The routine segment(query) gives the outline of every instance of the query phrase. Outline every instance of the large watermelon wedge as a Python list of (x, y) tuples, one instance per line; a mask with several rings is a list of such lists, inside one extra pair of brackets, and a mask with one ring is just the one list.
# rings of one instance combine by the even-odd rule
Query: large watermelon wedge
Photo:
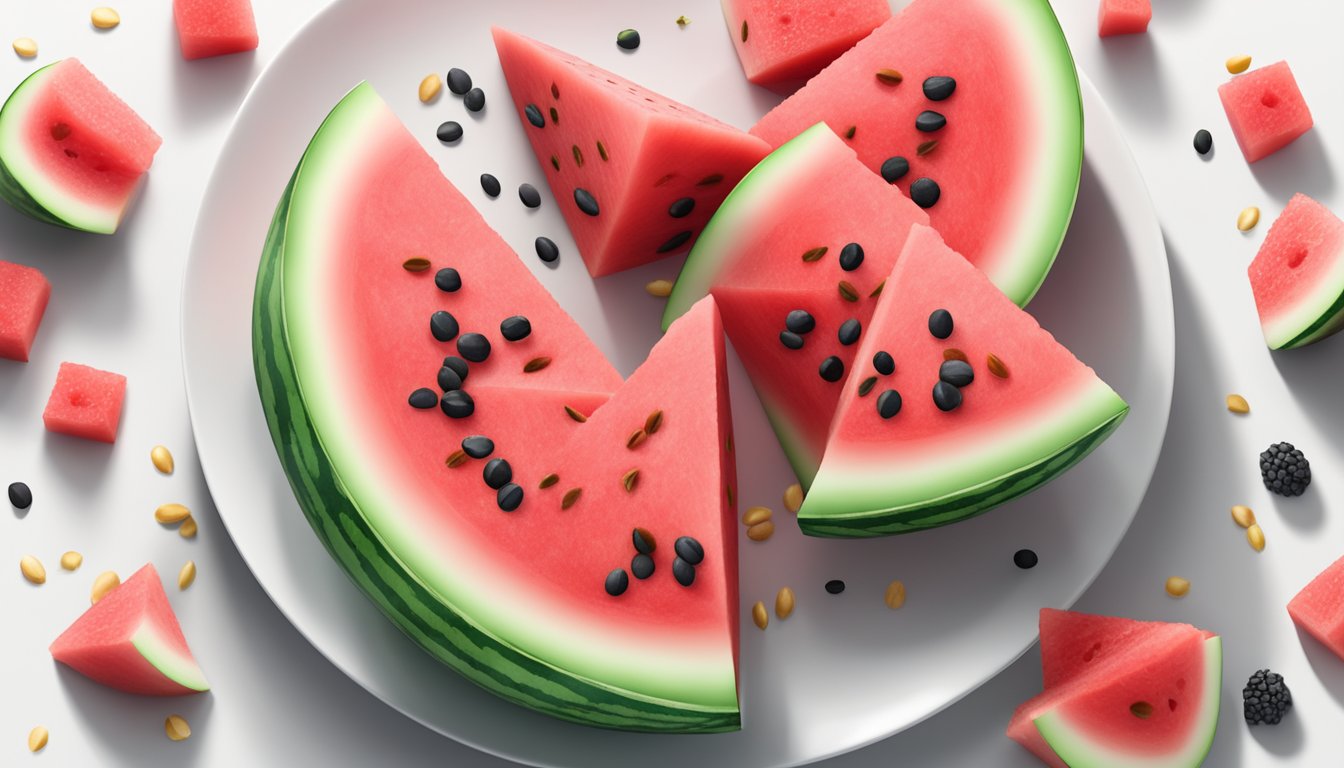
[(751, 132), (777, 147), (818, 121), (824, 121), (854, 147), (863, 163), (876, 172), (892, 157), (904, 158), (909, 170), (894, 182), (926, 206), (933, 224), (953, 247), (977, 265), (1015, 302), (1024, 306), (1038, 290), (1052, 265), (1070, 220), (1080, 179), (1083, 140), (1081, 98), (1072, 56), (1048, 0), (917, 0), (851, 49), (758, 122)]
[[(735, 669), (736, 561), (726, 489), (733, 482), (731, 461), (720, 456), (729, 425), (717, 310), (707, 301), (676, 324), (626, 386), (586, 336), (452, 185), (369, 85), (347, 94), (317, 131), (277, 208), (259, 272), (254, 310), (254, 355), (258, 385), (274, 443), (305, 515), (334, 558), (387, 616), (428, 652), (491, 692), (550, 715), (597, 726), (656, 731), (719, 731), (739, 727)], [(661, 545), (652, 553), (656, 572), (615, 597), (603, 588), (610, 572), (631, 565), (633, 528), (645, 528)], [(689, 588), (673, 579), (673, 541), (684, 535), (699, 540), (704, 554)]]
[(1248, 269), (1248, 273), (1267, 345), (1272, 349), (1292, 349), (1318, 342), (1344, 329), (1344, 223), (1322, 204), (1301, 193), (1294, 196), (1277, 219)]

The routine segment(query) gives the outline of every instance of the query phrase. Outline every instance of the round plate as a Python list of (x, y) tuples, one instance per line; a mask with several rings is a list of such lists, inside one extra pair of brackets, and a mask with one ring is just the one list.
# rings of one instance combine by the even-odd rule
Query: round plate
[[(196, 230), (183, 297), (183, 339), (187, 389), (201, 461), (222, 518), (255, 576), (296, 628), (345, 673), (391, 706), (446, 735), (500, 756), (543, 766), (627, 766), (634, 754), (649, 768), (696, 762), (750, 767), (800, 764), (859, 747), (907, 728), (977, 688), (1032, 644), (1040, 606), (1070, 606), (1100, 571), (1126, 531), (1146, 491), (1165, 433), (1173, 380), (1173, 311), (1165, 249), (1148, 194), (1114, 121), (1089, 83), (1084, 85), (1087, 151), (1077, 212), (1057, 265), (1031, 310), (1133, 405), (1128, 421), (1099, 451), (1055, 483), (991, 514), (951, 527), (907, 537), (858, 541), (808, 539), (786, 524), (764, 545), (741, 539), (743, 730), (709, 736), (660, 736), (596, 730), (537, 715), (493, 697), (432, 660), (381, 616), (328, 557), (299, 511), (271, 444), (253, 378), (250, 331), (254, 275), (273, 208), (312, 133), (343, 93), (369, 79), (443, 167), (623, 372), (632, 371), (656, 339), (661, 305), (640, 289), (649, 278), (676, 276), (676, 260), (593, 281), (588, 277), (554, 203), (526, 211), (511, 191), (524, 180), (546, 187), (513, 112), (489, 35), (492, 22), (540, 38), (739, 126), (747, 127), (778, 99), (744, 82), (715, 0), (685, 0), (678, 8), (694, 21), (682, 30), (661, 4), (598, 0), (575, 2), (444, 3), (439, 0), (341, 0), (313, 20), (275, 60), (244, 103), (207, 191)], [(778, 506), (790, 473), (747, 380), (734, 359), (730, 370), (742, 503)], [(416, 100), (420, 77), (455, 65), (468, 69), (490, 99), (484, 114), (472, 115), (449, 93), (427, 107)], [(787, 584), (798, 594), (795, 615), (761, 633), (751, 625), (749, 607)], [(565, 254), (550, 270), (530, 255), (537, 234), (552, 236)], [(462, 121), (467, 134), (458, 147), (439, 145), (433, 129), (448, 118)], [(895, 577), (905, 582), (910, 599), (899, 612), (884, 608), (883, 591)], [(644, 45), (632, 54), (617, 49), (614, 35), (625, 26), (640, 29)], [(507, 190), (497, 201), (483, 197), (476, 178), (486, 170), (499, 177)], [(1029, 572), (1015, 569), (1011, 554), (1022, 546), (1038, 551), (1041, 565)], [(845, 594), (829, 596), (821, 586), (833, 577), (847, 580)]]

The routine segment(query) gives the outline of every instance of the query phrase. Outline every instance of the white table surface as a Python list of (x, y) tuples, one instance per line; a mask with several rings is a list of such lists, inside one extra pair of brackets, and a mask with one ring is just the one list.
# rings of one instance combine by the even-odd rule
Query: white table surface
[[(178, 311), (182, 272), (198, 203), (231, 118), (250, 84), (285, 42), (327, 0), (255, 0), (262, 45), (254, 54), (187, 63), (178, 54), (168, 0), (118, 3), (124, 24), (108, 33), (91, 29), (86, 5), (62, 0), (10, 0), (0, 6), (0, 93), (6, 93), (38, 64), (78, 55), (166, 138), (143, 196), (120, 234), (110, 238), (82, 236), (31, 223), (0, 205), (0, 258), (40, 267), (54, 284), (53, 298), (28, 365), (0, 361), (0, 486), (21, 478), (32, 486), (37, 501), (28, 514), (0, 513), (0, 563), (11, 569), (0, 589), (0, 765), (209, 765), (449, 765), (478, 768), (508, 765), (427, 731), (383, 705), (341, 675), (286, 623), (242, 563), (213, 509), (195, 457), (181, 376)], [(1263, 347), (1244, 269), (1273, 218), (1293, 192), (1304, 191), (1344, 215), (1344, 87), (1338, 37), (1344, 26), (1344, 3), (1322, 0), (1158, 0), (1148, 35), (1099, 41), (1095, 33), (1095, 0), (1056, 2), (1076, 57), (1117, 113), (1152, 190), (1169, 247), (1176, 311), (1178, 364), (1172, 420), (1162, 463), (1133, 530), (1078, 608), (1139, 618), (1189, 621), (1225, 636), (1223, 715), (1208, 766), (1332, 766), (1344, 763), (1344, 663), (1295, 631), (1282, 606), (1311, 576), (1344, 552), (1344, 477), (1343, 339), (1275, 356)], [(169, 595), (215, 691), (211, 695), (158, 701), (116, 694), (52, 663), (44, 647), (84, 608), (92, 578), (105, 568), (128, 574), (151, 559), (169, 583), (188, 557), (200, 566), (195, 586)], [(1036, 763), (1001, 734), (1014, 706), (1039, 690), (1039, 658), (1034, 650), (988, 685), (920, 726), (826, 766), (1030, 766)], [(1245, 52), (1262, 64), (1288, 58), (1315, 116), (1317, 128), (1286, 150), (1249, 168), (1237, 150), (1216, 97), (1226, 56)], [(63, 359), (116, 370), (131, 379), (118, 442), (111, 447), (46, 434), (39, 415)], [(1241, 720), (1239, 690), (1247, 675), (1266, 665), (1284, 674), (1298, 704), (1281, 727), (1248, 729)], [(1296, 442), (1314, 463), (1314, 483), (1303, 499), (1274, 499), (1258, 481), (1257, 452), (1278, 439)], [(201, 522), (199, 538), (188, 542), (153, 522), (152, 510), (168, 500), (189, 504)], [(1226, 512), (1236, 502), (1256, 508), (1269, 543), (1262, 555), (1252, 552)], [(46, 563), (48, 584), (31, 587), (12, 564), (30, 552)], [(173, 448), (177, 474), (160, 477), (149, 464), (148, 449), (159, 442)], [(187, 716), (195, 733), (183, 744), (164, 738), (162, 718), (173, 712)], [(1236, 214), (1247, 204), (1263, 208), (1263, 224), (1247, 236), (1235, 230)], [(50, 728), (51, 743), (38, 758), (26, 754), (26, 733), (38, 723)], [(1191, 136), (1201, 126), (1214, 132), (1216, 153), (1203, 161), (1190, 149)], [(7, 43), (31, 35), (42, 48), (36, 63), (14, 57)], [(1227, 414), (1222, 397), (1232, 390), (1246, 395), (1254, 411), (1246, 418)], [(1161, 589), (1168, 574), (1191, 579), (1190, 596), (1173, 601)], [(59, 570), (58, 555), (69, 548), (84, 553), (84, 566), (73, 575)]]

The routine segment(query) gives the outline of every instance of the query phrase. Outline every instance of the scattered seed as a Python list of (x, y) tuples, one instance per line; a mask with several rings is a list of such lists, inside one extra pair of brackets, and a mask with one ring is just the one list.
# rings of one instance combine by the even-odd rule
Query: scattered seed
[(519, 196), (522, 203), (528, 208), (535, 209), (541, 205), (541, 196), (537, 189), (532, 185), (528, 183), (524, 183), (519, 186)]
[(1252, 62), (1252, 57), (1248, 55), (1234, 55), (1226, 60), (1225, 65), (1228, 72), (1232, 74), (1239, 74), (1245, 72), (1249, 67)]
[(640, 471), (638, 468), (632, 468), (622, 476), (621, 481), (624, 488), (627, 493), (633, 492), (638, 482)]
[(561, 509), (566, 511), (573, 506), (579, 499), (583, 490), (579, 487), (574, 487), (566, 491), (562, 498)]
[(852, 139), (856, 136), (857, 125), (852, 125), (846, 130), (845, 135), (845, 139)]
[(549, 110), (550, 116), (553, 124), (558, 124), (559, 120), (558, 111), (556, 107), (550, 107)]
[(38, 52), (38, 47), (36, 41), (28, 37), (22, 37), (14, 40), (13, 45), (13, 49), (17, 55), (23, 58), (35, 58)]
[(922, 208), (927, 209), (932, 207), (940, 200), (941, 190), (937, 183), (930, 178), (920, 178), (911, 184), (909, 191), (911, 200)]
[(634, 431), (627, 440), (626, 445), (627, 449), (633, 450), (641, 444), (647, 439), (647, 432), (642, 428)]
[(945, 309), (936, 309), (930, 315), (928, 321), (928, 328), (930, 333), (936, 338), (941, 339), (948, 339), (954, 330), (954, 322), (951, 313)]
[(924, 110), (916, 117), (915, 126), (918, 131), (928, 133), (940, 130), (945, 126), (947, 121), (945, 116), (933, 110)]
[(760, 506), (754, 506), (747, 509), (742, 518), (742, 523), (747, 526), (752, 526), (770, 520), (772, 516), (772, 511), (768, 507)]
[(757, 600), (752, 608), (752, 616), (754, 624), (761, 630), (765, 630), (768, 625), (769, 617), (767, 610), (763, 602)]
[(585, 162), (580, 148), (576, 145), (572, 145), (571, 149), (573, 158), (576, 165), (581, 168)]
[(545, 120), (543, 115), (539, 108), (534, 104), (527, 104), (524, 108), (524, 113), (526, 118), (530, 124), (537, 128), (544, 128), (545, 124)]
[(104, 571), (97, 576), (94, 581), (91, 589), (90, 598), (91, 604), (95, 604), (105, 597), (107, 594), (120, 585), (120, 579), (117, 573), (113, 571)]
[(488, 173), (483, 173), (480, 177), (480, 181), (482, 188), (486, 195), (492, 198), (498, 197), (502, 190), (501, 184), (496, 177)]
[(640, 46), (641, 40), (639, 32), (634, 29), (624, 29), (618, 33), (616, 40), (617, 46), (624, 50), (635, 50)]
[(886, 280), (884, 277), (877, 285), (868, 295), (869, 298), (876, 298), (880, 296), (883, 290), (885, 285)]
[(946, 348), (943, 353), (943, 357), (944, 361), (954, 361), (969, 362), (968, 358), (962, 350), (955, 348)]
[(876, 76), (879, 82), (886, 85), (897, 85), (901, 83), (903, 79), (903, 75), (897, 70), (888, 68), (883, 68), (876, 71)]
[(910, 168), (909, 162), (905, 157), (899, 156), (893, 156), (884, 161), (880, 168), (880, 174), (887, 183), (894, 183), (905, 176), (909, 172)]
[(179, 572), (178, 579), (178, 585), (180, 590), (184, 590), (191, 586), (195, 579), (197, 574), (197, 567), (193, 560), (188, 560), (182, 567)]
[(861, 323), (857, 319), (851, 318), (842, 323), (838, 330), (837, 335), (839, 343), (844, 346), (848, 346), (852, 345), (858, 341), (860, 337), (862, 329)]
[(198, 525), (194, 517), (189, 517), (181, 523), (178, 529), (179, 536), (186, 539), (194, 538), (198, 532)]
[(418, 388), (411, 393), (408, 398), (408, 404), (413, 408), (423, 410), (432, 409), (439, 403), (439, 395), (432, 390), (427, 388)]
[(485, 361), (490, 356), (491, 348), (489, 340), (480, 333), (467, 333), (457, 338), (457, 349), (460, 356), (470, 362), (480, 363)]
[(488, 487), (498, 491), (513, 480), (513, 475), (511, 467), (507, 460), (500, 458), (494, 458), (487, 462), (482, 471), (482, 479)]
[(171, 452), (165, 446), (157, 445), (152, 448), (150, 456), (152, 464), (161, 474), (172, 474), (174, 470), (174, 461)]
[(747, 529), (746, 536), (753, 541), (762, 542), (768, 540), (774, 533), (775, 527), (772, 521), (768, 520), (751, 526)]
[(889, 609), (895, 610), (900, 608), (904, 605), (906, 598), (906, 588), (902, 581), (898, 580), (893, 580), (888, 586), (884, 595), (884, 602)]
[(1260, 217), (1259, 207), (1251, 206), (1242, 210), (1238, 216), (1237, 221), (1237, 227), (1239, 231), (1244, 232), (1250, 231), (1258, 224)]
[(802, 488), (799, 483), (795, 483), (788, 486), (783, 496), (783, 506), (791, 513), (796, 514), (803, 504), (804, 496)]
[(484, 109), (486, 102), (485, 92), (480, 87), (476, 87), (469, 90), (464, 96), (464, 105), (468, 111), (475, 113)]
[(706, 176), (697, 182), (696, 187), (704, 187), (716, 185), (724, 180), (724, 175), (715, 173)]
[(823, 246), (810, 249), (802, 254), (802, 261), (809, 263), (818, 261), (827, 253), (828, 248)]
[(473, 83), (471, 76), (465, 71), (459, 68), (451, 68), (447, 73), (446, 80), (449, 91), (456, 95), (464, 95), (472, 89)]
[(587, 416), (583, 414), (571, 406), (565, 404), (564, 409), (568, 416), (573, 420), (579, 423), (583, 423), (587, 421)]
[(30, 508), (33, 501), (32, 492), (28, 485), (22, 482), (13, 482), (8, 487), (8, 498), (12, 506), (19, 510), (25, 510)]
[(857, 393), (859, 397), (866, 397), (872, 390), (875, 386), (878, 380), (876, 376), (870, 376), (862, 381), (857, 389)]
[(550, 88), (551, 93), (554, 99), (559, 100), (560, 98), (560, 94), (558, 86), (555, 82), (552, 82)]
[(115, 9), (108, 7), (96, 7), (91, 13), (91, 23), (96, 28), (104, 30), (115, 28), (120, 24), (121, 20), (119, 14)]
[(1230, 394), (1226, 396), (1226, 406), (1229, 412), (1240, 414), (1244, 414), (1249, 413), (1250, 407), (1246, 399), (1242, 396), (1238, 394)]
[(1186, 579), (1181, 577), (1173, 576), (1167, 579), (1165, 585), (1165, 589), (1168, 595), (1178, 598), (1186, 595), (1189, 591), (1190, 587), (1190, 582)]
[(445, 121), (439, 125), (436, 131), (436, 136), (439, 141), (443, 143), (453, 143), (458, 141), (463, 137), (464, 131), (462, 125), (455, 121)]
[(680, 557), (675, 557), (672, 564), (674, 579), (684, 587), (690, 587), (694, 583), (696, 574), (695, 567)]
[(190, 516), (190, 510), (182, 504), (171, 503), (162, 505), (156, 509), (155, 514), (156, 521), (162, 524), (168, 525), (180, 523)]
[(164, 726), (167, 737), (172, 741), (177, 742), (185, 740), (189, 738), (191, 734), (191, 729), (186, 719), (179, 715), (174, 714), (168, 716), (165, 720)]
[(673, 288), (673, 283), (665, 278), (651, 281), (645, 285), (645, 291), (651, 296), (659, 298), (665, 298), (669, 296)]
[(748, 39), (748, 22), (745, 20), (743, 20), (740, 33), (741, 41), (745, 43)]
[(466, 463), (470, 458), (464, 450), (458, 449), (449, 454), (445, 461), (446, 466), (451, 469), (459, 467)]
[(656, 540), (652, 533), (646, 529), (641, 527), (635, 527), (632, 532), (632, 541), (635, 548), (640, 554), (652, 554), (656, 549)]
[(28, 735), (28, 747), (31, 752), (35, 753), (41, 750), (48, 744), (49, 734), (48, 729), (40, 725), (33, 728)]
[(22, 574), (27, 581), (36, 585), (45, 584), (46, 576), (45, 568), (37, 558), (31, 555), (24, 555), (20, 561), (20, 569)]
[(862, 246), (856, 243), (849, 243), (842, 247), (839, 257), (839, 263), (842, 269), (847, 272), (856, 270), (861, 266), (865, 255)]
[(684, 15), (680, 15), (675, 21), (678, 26), (683, 28), (690, 23), (690, 19)]
[(955, 92), (956, 82), (954, 78), (947, 76), (932, 76), (925, 79), (922, 87), (925, 97), (931, 101), (942, 101), (947, 99)]
[(1213, 148), (1213, 139), (1211, 133), (1207, 130), (1201, 129), (1196, 132), (1193, 141), (1193, 147), (1200, 156), (1207, 155)]
[(944, 360), (939, 369), (939, 379), (960, 389), (970, 385), (974, 380), (974, 370), (967, 362), (955, 359)]
[(1231, 509), (1231, 516), (1239, 527), (1246, 528), (1256, 524), (1256, 518), (1254, 512), (1250, 507), (1242, 505), (1234, 505)]
[(1020, 569), (1027, 570), (1034, 568), (1039, 562), (1039, 557), (1033, 550), (1027, 549), (1020, 549), (1014, 553), (1013, 560), (1014, 564)]
[(838, 579), (834, 579), (826, 582), (825, 585), (825, 589), (829, 594), (836, 595), (843, 593), (846, 587), (845, 581)]
[(876, 403), (877, 412), (882, 419), (891, 419), (899, 413), (902, 407), (902, 399), (899, 393), (893, 389), (887, 389), (878, 396)]
[(939, 144), (938, 140), (928, 140), (918, 144), (916, 150), (917, 156), (922, 157), (926, 156), (932, 152)]
[(664, 419), (664, 415), (663, 410), (659, 409), (650, 413), (645, 422), (644, 431), (649, 435), (655, 434), (662, 426)]
[(1250, 545), (1255, 551), (1260, 552), (1264, 550), (1265, 546), (1265, 536), (1261, 527), (1257, 524), (1251, 524), (1246, 531), (1247, 540)]
[(557, 484), (560, 478), (557, 473), (550, 473), (542, 478), (538, 485), (539, 489), (547, 489)]
[(63, 553), (60, 559), (60, 564), (63, 569), (69, 571), (75, 571), (81, 566), (83, 559), (82, 555), (78, 552), (74, 551), (68, 551)]
[(674, 550), (677, 556), (690, 565), (695, 566), (700, 564), (704, 558), (704, 553), (703, 546), (695, 538), (688, 536), (681, 536), (674, 541)]
[(895, 361), (891, 354), (885, 351), (880, 351), (874, 354), (872, 362), (875, 370), (882, 375), (890, 375), (895, 372)]
[(857, 302), (859, 297), (857, 292), (853, 285), (843, 280), (838, 282), (838, 291), (842, 299), (849, 302)]
[(445, 393), (440, 400), (440, 409), (446, 416), (456, 419), (469, 418), (474, 412), (474, 400), (465, 390), (455, 390)]
[(830, 356), (823, 360), (818, 369), (820, 375), (823, 380), (834, 383), (839, 381), (844, 376), (844, 365), (840, 358), (836, 356)]
[(423, 103), (429, 103), (436, 99), (440, 93), (442, 88), (442, 83), (437, 74), (432, 73), (425, 76), (420, 83), (418, 91), (419, 100)]
[(987, 355), (986, 361), (987, 367), (991, 374), (998, 378), (1005, 379), (1009, 378), (1009, 372), (1006, 366), (999, 357), (991, 353)]
[(597, 141), (596, 144), (599, 155), (602, 161), (608, 161), (609, 157), (608, 153), (602, 141)]
[(515, 511), (521, 505), (524, 495), (523, 489), (515, 483), (509, 482), (500, 487), (497, 492), (497, 505), (502, 511), (509, 512)]
[(792, 589), (788, 587), (781, 587), (777, 593), (775, 603), (775, 613), (778, 618), (782, 620), (788, 619), (791, 615), (795, 606), (795, 595)]
[(542, 370), (549, 366), (552, 360), (549, 356), (540, 356), (531, 359), (526, 362), (523, 368), (523, 373), (534, 373)]
[(596, 217), (600, 212), (598, 203), (594, 196), (588, 191), (582, 188), (576, 188), (574, 192), (574, 197), (575, 203), (581, 212), (589, 216)]
[(489, 438), (482, 435), (471, 435), (464, 438), (461, 442), (461, 450), (474, 459), (483, 459), (491, 455), (495, 449), (495, 443)]
[(430, 318), (430, 328), (432, 337), (440, 342), (448, 342), (457, 337), (460, 329), (458, 322), (452, 314), (446, 311), (440, 310), (434, 312)]
[(544, 263), (552, 263), (558, 260), (560, 253), (557, 245), (551, 239), (544, 236), (538, 236), (535, 241), (535, 249), (538, 256)]
[(653, 559), (650, 555), (643, 553), (638, 553), (632, 557), (630, 571), (636, 578), (642, 580), (646, 579), (653, 575), (655, 568), (655, 563)]

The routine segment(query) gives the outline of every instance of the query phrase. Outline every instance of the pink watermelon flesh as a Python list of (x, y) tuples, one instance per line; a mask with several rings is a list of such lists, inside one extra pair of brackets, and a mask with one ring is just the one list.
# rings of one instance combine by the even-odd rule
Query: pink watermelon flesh
[(1289, 602), (1287, 609), (1293, 621), (1339, 657), (1344, 660), (1344, 558), (1340, 558), (1318, 575)]
[(183, 59), (191, 60), (257, 49), (259, 40), (254, 16), (250, 0), (174, 0), (173, 9)]
[(1296, 194), (1275, 222), (1248, 271), (1267, 344), (1274, 349), (1299, 347), (1325, 338), (1344, 328), (1344, 223), (1323, 205), (1303, 194)]
[[(1044, 689), (1049, 690), (1076, 678), (1083, 677), (1115, 655), (1132, 653), (1133, 647), (1172, 626), (1185, 627), (1163, 622), (1138, 621), (1126, 618), (1096, 615), (1080, 612), (1046, 608), (1040, 611), (1039, 635)], [(1200, 630), (1205, 639), (1215, 636), (1210, 632)]]
[(43, 414), (46, 430), (76, 437), (108, 443), (115, 442), (126, 389), (126, 376), (64, 361), (58, 371), (57, 379)]
[(1099, 12), (1099, 36), (1103, 38), (1116, 35), (1137, 34), (1146, 32), (1152, 13), (1150, 0), (1101, 0)]
[(26, 362), (50, 297), (51, 285), (38, 269), (0, 260), (0, 358)]
[(204, 692), (208, 686), (188, 646), (154, 566), (147, 564), (87, 610), (50, 645), (50, 652), (55, 660), (104, 685), (134, 694), (168, 696)]
[[(492, 31), (500, 61), (523, 127), (590, 273), (597, 278), (688, 250), (714, 211), (740, 178), (770, 151), (761, 140), (557, 49), (497, 27)], [(575, 195), (586, 191), (596, 201), (597, 216), (581, 211)], [(529, 122), (528, 113), (543, 126)]]
[(823, 4), (805, 0), (722, 0), (723, 11), (730, 35), (747, 78), (753, 83), (785, 92), (794, 90), (892, 16), (888, 0), (837, 0)]
[(1235, 137), (1247, 161), (1255, 162), (1276, 152), (1294, 141), (1313, 126), (1313, 118), (1287, 62), (1281, 61), (1235, 77), (1219, 87), (1218, 92)]

